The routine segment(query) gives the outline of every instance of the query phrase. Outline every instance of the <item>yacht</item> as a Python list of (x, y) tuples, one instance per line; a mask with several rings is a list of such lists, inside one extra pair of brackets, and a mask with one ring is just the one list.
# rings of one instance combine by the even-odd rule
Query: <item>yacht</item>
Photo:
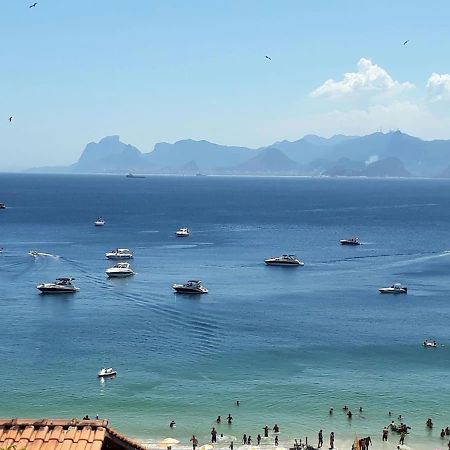
[(117, 277), (115, 278), (122, 277), (126, 277), (134, 275), (135, 273), (132, 268), (131, 268), (129, 263), (124, 262), (120, 262), (113, 266), (105, 270), (108, 277)]
[(102, 368), (98, 373), (98, 377), (103, 378), (108, 377), (112, 377), (117, 375), (117, 372), (112, 368)]
[(125, 248), (117, 248), (109, 252), (105, 253), (106, 258), (109, 259), (129, 259), (133, 258), (133, 254), (129, 249)]
[(62, 278), (57, 278), (55, 282), (51, 283), (42, 283), (35, 286), (43, 293), (74, 293), (80, 290), (71, 283), (75, 278), (64, 277), (60, 277)]
[(423, 343), (423, 345), (424, 347), (437, 348), (438, 345), (435, 340), (425, 340)]
[(297, 259), (295, 255), (285, 255), (287, 254), (277, 257), (273, 257), (269, 258), (264, 261), (267, 265), (289, 266), (304, 266), (304, 262), (303, 262), (298, 259)]
[(97, 227), (102, 226), (104, 226), (106, 222), (105, 221), (103, 218), (99, 217), (94, 221), (94, 225)]
[(132, 173), (129, 173), (125, 176), (128, 178), (145, 178), (145, 176), (141, 175), (136, 175)]
[(378, 289), (380, 290), (378, 291), (383, 294), (407, 294), (407, 287), (402, 286), (400, 283), (396, 283), (392, 285), (393, 286)]
[(188, 283), (182, 284), (175, 284), (173, 285), (173, 289), (178, 293), (199, 294), (203, 294), (208, 293), (208, 289), (202, 286), (201, 281), (199, 280), (190, 280), (186, 282)]
[(185, 237), (189, 236), (189, 229), (186, 227), (185, 227), (178, 229), (176, 232), (176, 236), (179, 237)]
[(344, 245), (348, 245), (352, 246), (361, 245), (358, 238), (357, 237), (353, 237), (349, 239), (344, 239), (340, 240), (340, 244)]

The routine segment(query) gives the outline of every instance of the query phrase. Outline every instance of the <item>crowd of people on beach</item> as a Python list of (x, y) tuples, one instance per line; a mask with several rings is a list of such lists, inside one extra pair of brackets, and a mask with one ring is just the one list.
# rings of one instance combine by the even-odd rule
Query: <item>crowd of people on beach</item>
[[(250, 434), (244, 433), (241, 441), (243, 445), (249, 446), (254, 445), (259, 446), (262, 444), (269, 445), (273, 442), (274, 447), (278, 447), (279, 441), (280, 427), (276, 424), (270, 428), (267, 424), (262, 427), (262, 433), (258, 433), (254, 439)], [(411, 427), (405, 424), (402, 415), (398, 415), (398, 419), (399, 423), (392, 420), (390, 424), (382, 429), (382, 442), (387, 442), (391, 431), (399, 435), (397, 450), (401, 450), (401, 446), (405, 444), (406, 437)], [(356, 438), (350, 450), (368, 450), (372, 443), (370, 435), (362, 438)], [(306, 437), (306, 442), (302, 444), (302, 440), (295, 439), (293, 446), (289, 450), (313, 450), (316, 448), (310, 445), (309, 446)], [(211, 439), (210, 438), (211, 445), (217, 443), (218, 431), (214, 425), (210, 431)], [(318, 433), (318, 438), (317, 449), (323, 448), (324, 443), (324, 433), (322, 428)], [(335, 432), (331, 431), (329, 437), (329, 449), (335, 449)], [(442, 439), (450, 437), (450, 426), (441, 429), (440, 436)], [(198, 445), (198, 438), (193, 434), (190, 440), (193, 450), (196, 450)], [(348, 419), (352, 419), (353, 415), (348, 406), (344, 405), (342, 409)], [(433, 429), (433, 424), (431, 418), (428, 418), (425, 424), (428, 429)], [(233, 422), (233, 417), (229, 414), (224, 420), (230, 426)], [(233, 438), (228, 446), (230, 450), (234, 450), (235, 440)], [(222, 418), (219, 414), (216, 419), (217, 424), (222, 424)], [(169, 425), (172, 428), (176, 425), (173, 419)], [(331, 416), (334, 412), (334, 408), (330, 408), (329, 413)], [(224, 435), (220, 434), (221, 442), (225, 439)], [(361, 406), (359, 410), (360, 415), (363, 411)], [(448, 445), (448, 450), (450, 450), (450, 439)], [(392, 417), (392, 413), (388, 412), (389, 417)], [(237, 401), (235, 406), (239, 406), (239, 401)], [(274, 439), (269, 441), (270, 438)]]

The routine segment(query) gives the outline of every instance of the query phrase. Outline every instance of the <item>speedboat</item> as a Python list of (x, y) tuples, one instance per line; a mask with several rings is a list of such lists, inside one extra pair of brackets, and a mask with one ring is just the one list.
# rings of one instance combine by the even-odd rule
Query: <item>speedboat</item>
[(176, 232), (176, 236), (179, 237), (185, 237), (189, 236), (189, 229), (186, 227), (185, 227), (178, 229)]
[(103, 218), (99, 217), (94, 221), (94, 225), (97, 226), (104, 226), (105, 224), (105, 220)]
[(80, 290), (71, 283), (75, 278), (63, 277), (61, 278), (57, 278), (55, 282), (51, 283), (42, 283), (35, 286), (43, 293), (74, 293)]
[(135, 274), (129, 263), (124, 262), (120, 262), (115, 265), (114, 266), (109, 268), (105, 271), (108, 277), (126, 277), (131, 276)]
[(5, 203), (0, 203), (0, 209), (6, 209), (6, 207)]
[(105, 254), (106, 258), (111, 259), (129, 259), (133, 258), (133, 254), (129, 249), (125, 248), (117, 248)]
[(380, 290), (378, 291), (383, 294), (407, 294), (407, 287), (402, 286), (400, 283), (396, 283), (392, 285), (393, 286), (378, 289)]
[(175, 284), (173, 285), (173, 289), (178, 293), (199, 294), (203, 294), (208, 293), (208, 289), (202, 286), (200, 280), (190, 280), (186, 282), (188, 283), (182, 284)]
[(269, 258), (264, 261), (267, 265), (289, 266), (304, 266), (304, 262), (303, 262), (298, 259), (297, 259), (295, 255), (285, 255), (287, 254), (277, 257), (273, 257)]
[(28, 252), (28, 256), (29, 255), (33, 257), (46, 256), (54, 256), (48, 253), (40, 252), (33, 250), (32, 250)]
[(112, 377), (117, 375), (117, 372), (111, 368), (102, 368), (98, 373), (98, 377), (103, 378), (108, 377)]
[(425, 347), (436, 348), (438, 347), (438, 345), (435, 340), (425, 340), (423, 343), (424, 348)]
[(357, 237), (353, 237), (349, 239), (344, 239), (340, 240), (340, 244), (344, 245), (348, 245), (352, 246), (361, 245), (358, 238)]

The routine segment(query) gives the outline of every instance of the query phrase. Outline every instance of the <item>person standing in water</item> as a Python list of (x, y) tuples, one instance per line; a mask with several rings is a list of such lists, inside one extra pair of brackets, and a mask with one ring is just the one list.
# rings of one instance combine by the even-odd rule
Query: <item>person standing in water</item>
[(198, 441), (195, 435), (194, 434), (190, 440), (192, 443), (193, 450), (196, 450), (197, 444), (198, 446)]
[(211, 431), (211, 441), (212, 443), (216, 443), (216, 440), (217, 432), (214, 426)]
[(275, 436), (275, 438), (274, 442), (275, 446), (278, 446), (279, 440), (278, 441), (278, 436)]
[(230, 450), (233, 450), (234, 449), (234, 445), (233, 441), (231, 441), (229, 446)]
[(243, 436), (243, 444), (246, 445), (247, 445), (247, 436), (245, 433)]
[(269, 429), (267, 425), (266, 424), (263, 428), (264, 432), (264, 437), (266, 437), (267, 439), (268, 435)]
[(228, 413), (227, 421), (230, 426), (232, 423), (233, 418), (230, 413), (229, 415)]
[(257, 436), (257, 445), (259, 446), (261, 442), (261, 436), (259, 433)]
[(279, 428), (277, 424), (275, 424), (273, 428), (273, 432), (275, 433), (279, 433)]
[(334, 445), (335, 437), (334, 432), (331, 432), (330, 435), (330, 448), (333, 449), (334, 449)]

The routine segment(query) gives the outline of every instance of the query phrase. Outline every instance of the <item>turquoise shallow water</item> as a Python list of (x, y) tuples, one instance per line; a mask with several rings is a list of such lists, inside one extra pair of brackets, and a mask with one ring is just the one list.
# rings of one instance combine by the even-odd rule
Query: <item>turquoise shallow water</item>
[[(0, 395), (0, 417), (76, 417), (101, 415), (122, 432), (152, 444), (167, 436), (178, 437), (186, 447), (193, 432), (205, 443), (217, 416), (234, 415), (234, 425), (221, 424), (217, 429), (226, 436), (222, 446), (227, 447), (230, 436), (257, 435), (265, 424), (281, 426), (280, 442), (285, 446), (295, 438), (315, 438), (321, 427), (326, 437), (334, 429), (338, 448), (347, 448), (354, 435), (371, 434), (375, 447), (381, 447), (381, 429), (390, 422), (388, 411), (403, 415), (412, 429), (406, 443), (413, 448), (439, 448), (447, 445), (438, 436), (440, 429), (450, 424), (450, 335), (449, 331), (450, 213), (450, 182), (438, 180), (364, 180), (276, 178), (154, 177), (141, 179), (107, 176), (0, 175), (0, 200), (9, 206), (0, 212), (1, 244), (4, 250), (0, 257)], [(104, 252), (118, 246), (130, 247), (135, 252), (133, 280), (106, 280)], [(64, 299), (39, 295), (34, 285), (63, 275), (74, 276), (81, 292)], [(170, 284), (198, 277), (211, 291), (200, 299), (173, 295)], [(306, 262), (303, 268), (285, 269), (264, 266), (264, 258), (286, 252), (295, 253)], [(409, 286), (408, 296), (380, 296), (376, 288), (399, 281)], [(118, 369), (118, 378), (101, 383), (95, 373), (106, 364)], [(356, 234), (364, 244), (355, 248), (341, 247), (338, 240)], [(193, 231), (188, 239), (176, 239), (174, 231), (185, 224)], [(438, 349), (422, 349), (421, 342), (431, 337), (444, 345)], [(26, 254), (31, 248), (59, 256), (34, 259)], [(95, 228), (92, 221), (101, 214), (108, 221), (104, 228)], [(355, 414), (350, 422), (340, 410), (347, 403)], [(427, 417), (432, 417), (436, 428), (429, 434), (423, 426)], [(167, 428), (171, 419), (177, 420), (177, 429)], [(386, 448), (395, 447), (393, 439)]]

